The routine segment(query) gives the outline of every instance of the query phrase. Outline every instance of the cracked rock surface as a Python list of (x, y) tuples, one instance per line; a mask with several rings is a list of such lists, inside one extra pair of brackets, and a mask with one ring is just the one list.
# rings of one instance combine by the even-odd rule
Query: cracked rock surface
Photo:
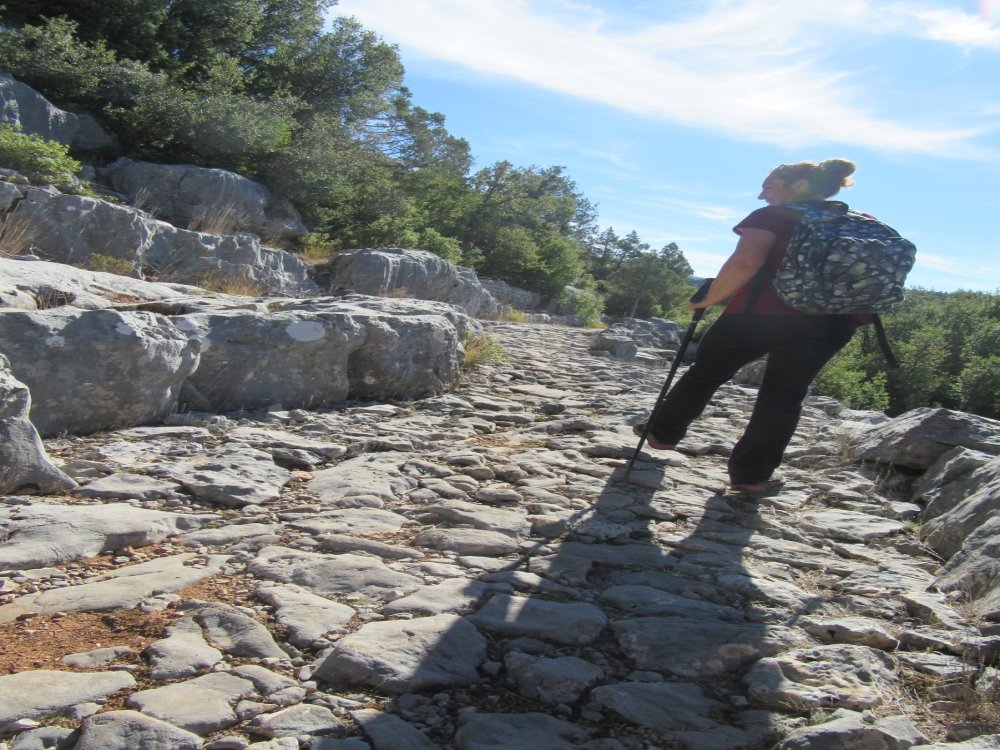
[[(51, 495), (0, 496), (0, 748), (256, 750), (817, 750), (831, 748), (1000, 748), (996, 703), (1000, 688), (1000, 627), (936, 586), (944, 560), (921, 542), (915, 520), (927, 502), (961, 504), (932, 482), (876, 464), (856, 462), (854, 449), (885, 417), (837, 408), (829, 399), (810, 399), (782, 470), (787, 484), (755, 500), (726, 491), (725, 460), (756, 395), (751, 387), (725, 385), (676, 452), (642, 451), (627, 481), (624, 470), (637, 441), (630, 427), (646, 418), (667, 371), (644, 362), (621, 362), (587, 350), (593, 332), (556, 326), (484, 323), (486, 334), (504, 347), (508, 360), (472, 369), (446, 394), (405, 402), (348, 403), (339, 408), (176, 415), (160, 426), (45, 440), (46, 452), (79, 487)], [(969, 496), (998, 491), (991, 475), (970, 485)]]

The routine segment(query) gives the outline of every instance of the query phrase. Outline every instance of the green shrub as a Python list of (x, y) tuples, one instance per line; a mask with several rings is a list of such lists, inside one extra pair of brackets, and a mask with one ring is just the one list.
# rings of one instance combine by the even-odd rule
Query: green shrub
[(46, 140), (40, 136), (24, 134), (12, 124), (0, 124), (0, 166), (13, 169), (23, 174), (31, 181), (37, 183), (54, 183), (58, 184), (71, 182), (75, 173), (80, 170), (81, 164), (68, 155), (68, 147), (56, 142)]
[(92, 45), (79, 41), (76, 37), (77, 24), (62, 18), (48, 20), (37, 26), (27, 25), (20, 27), (0, 26), (0, 67), (18, 80), (44, 92), (48, 98), (63, 106), (72, 103), (88, 102), (106, 88), (120, 66), (116, 64), (114, 54), (101, 43)]
[(104, 115), (129, 149), (138, 157), (167, 161), (181, 161), (203, 166), (220, 167), (253, 176), (273, 151), (288, 144), (294, 127), (292, 113), (297, 105), (290, 100), (278, 98), (257, 100), (239, 93), (215, 89), (208, 83), (200, 89), (184, 88), (164, 75), (136, 69), (129, 77), (127, 102), (105, 108)]
[(837, 358), (832, 361), (822, 370), (815, 383), (815, 393), (829, 396), (855, 409), (885, 411), (890, 407), (889, 396), (886, 389), (886, 372), (878, 372), (871, 374), (861, 370), (851, 368), (848, 358)]
[(571, 313), (581, 318), (585, 327), (590, 327), (598, 323), (604, 312), (604, 298), (596, 292), (586, 289), (566, 288), (563, 293), (559, 303)]
[(417, 249), (431, 252), (449, 262), (458, 265), (462, 259), (462, 249), (461, 244), (457, 239), (445, 236), (430, 227), (420, 232), (416, 245)]
[(90, 270), (115, 274), (124, 276), (128, 276), (132, 273), (134, 266), (132, 261), (99, 253), (92, 253), (87, 257), (86, 268)]
[(331, 240), (328, 234), (323, 232), (311, 232), (299, 239), (299, 245), (298, 254), (301, 260), (308, 263), (323, 263), (329, 260), (339, 247), (338, 243)]
[(529, 320), (526, 314), (517, 310), (511, 310), (504, 313), (499, 317), (503, 321), (513, 323), (525, 323)]

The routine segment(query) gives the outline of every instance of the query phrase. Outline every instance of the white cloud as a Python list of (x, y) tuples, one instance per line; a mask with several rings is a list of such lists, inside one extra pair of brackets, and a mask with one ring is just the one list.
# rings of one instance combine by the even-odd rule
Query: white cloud
[(840, 34), (857, 37), (863, 31), (904, 31), (909, 23), (913, 34), (936, 34), (951, 41), (976, 39), (975, 30), (989, 26), (979, 17), (917, 4), (877, 6), (867, 0), (718, 0), (704, 3), (700, 16), (621, 29), (629, 19), (604, 17), (596, 8), (566, 3), (508, 0), (341, 0), (334, 12), (356, 16), (365, 25), (414, 54), (445, 61), (483, 73), (516, 79), (534, 86), (641, 115), (727, 133), (743, 139), (795, 147), (824, 143), (848, 143), (883, 151), (973, 157), (986, 155), (971, 142), (984, 130), (975, 126), (920, 126), (905, 118), (897, 121), (871, 113), (860, 81), (824, 65), (843, 64), (845, 60), (822, 61)]
[(954, 44), (966, 48), (985, 48), (1000, 49), (1000, 27), (982, 15), (973, 14), (950, 8), (922, 6), (910, 3), (890, 6), (892, 12), (897, 14), (902, 19), (911, 23), (915, 34), (926, 39)]
[(930, 288), (940, 288), (944, 276), (950, 277), (948, 287), (954, 289), (965, 289), (992, 292), (998, 291), (998, 269), (985, 264), (981, 265), (975, 262), (969, 257), (960, 258), (953, 256), (945, 256), (918, 250), (916, 262), (912, 271), (907, 280), (908, 286), (926, 286)]

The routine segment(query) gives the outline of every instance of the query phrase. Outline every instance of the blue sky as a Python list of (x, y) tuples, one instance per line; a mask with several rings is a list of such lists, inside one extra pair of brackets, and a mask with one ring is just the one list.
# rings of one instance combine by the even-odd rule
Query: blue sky
[(767, 171), (779, 163), (841, 157), (857, 162), (856, 184), (837, 197), (888, 222), (918, 245), (918, 257), (908, 285), (948, 291), (965, 288), (1000, 293), (1000, 4), (1000, 0), (575, 0), (341, 0), (331, 13), (352, 16), (399, 50), (415, 105), (445, 114), (448, 131), (469, 141), (477, 170), (505, 158), (520, 167), (560, 165), (598, 210), (600, 228), (613, 227), (620, 236), (632, 230), (655, 248), (676, 241), (698, 275), (712, 276), (735, 246), (731, 226), (762, 203), (755, 200)]

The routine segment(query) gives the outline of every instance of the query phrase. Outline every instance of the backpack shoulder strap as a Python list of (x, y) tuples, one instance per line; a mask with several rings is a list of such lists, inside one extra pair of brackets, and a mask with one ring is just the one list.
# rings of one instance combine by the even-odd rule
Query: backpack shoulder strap
[[(766, 261), (764, 266), (758, 271), (749, 283), (751, 285), (744, 313), (748, 314), (753, 312), (763, 291), (769, 283), (772, 275), (771, 271)], [(786, 209), (789, 215), (796, 214), (800, 222), (807, 212), (814, 209), (809, 203), (796, 203), (782, 204), (777, 208)]]
[(899, 369), (899, 364), (892, 350), (880, 316), (876, 314), (873, 317), (873, 323), (878, 344), (885, 358), (888, 367), (892, 369)]

